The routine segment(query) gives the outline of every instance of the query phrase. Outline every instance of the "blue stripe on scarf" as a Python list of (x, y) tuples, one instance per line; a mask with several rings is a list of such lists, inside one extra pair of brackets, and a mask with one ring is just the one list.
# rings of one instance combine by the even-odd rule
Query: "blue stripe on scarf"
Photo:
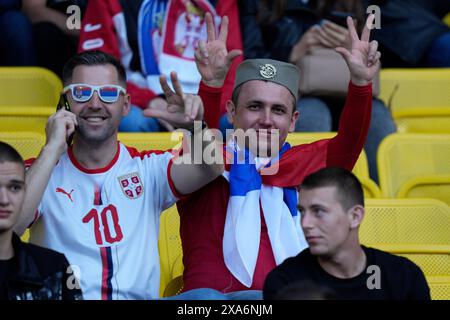
[[(229, 179), (230, 183), (230, 196), (245, 196), (248, 192), (261, 189), (262, 181), (260, 174), (257, 172), (255, 164), (249, 162), (250, 152), (246, 149), (242, 151), (233, 151), (233, 162), (230, 169), (230, 175)], [(285, 187), (283, 190), (283, 199), (289, 209), (292, 216), (297, 216), (297, 193), (295, 187)], [(285, 142), (279, 153), (278, 157), (271, 161), (266, 167), (271, 165), (271, 163), (276, 162), (285, 152), (291, 148), (289, 143)], [(244, 159), (238, 159), (238, 157), (243, 155)]]
[[(245, 196), (248, 192), (261, 189), (262, 181), (260, 174), (257, 172), (256, 167), (254, 163), (250, 163), (249, 158), (250, 153), (247, 149), (239, 151), (233, 151), (233, 162), (230, 169), (230, 196)], [(244, 159), (237, 157), (244, 156)]]

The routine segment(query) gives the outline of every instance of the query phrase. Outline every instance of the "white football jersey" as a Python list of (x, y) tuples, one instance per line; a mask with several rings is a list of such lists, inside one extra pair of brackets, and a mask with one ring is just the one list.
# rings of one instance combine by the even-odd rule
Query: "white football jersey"
[(85, 169), (76, 161), (71, 149), (64, 153), (54, 169), (38, 209), (37, 220), (30, 230), (30, 242), (64, 253), (75, 271), (79, 271), (81, 287), (85, 299), (151, 299), (158, 298), (160, 278), (158, 243), (159, 219), (161, 212), (176, 202), (175, 191), (170, 176), (171, 161), (172, 156), (169, 152), (149, 151), (141, 153), (118, 142), (118, 152), (110, 164), (105, 168), (93, 170)]

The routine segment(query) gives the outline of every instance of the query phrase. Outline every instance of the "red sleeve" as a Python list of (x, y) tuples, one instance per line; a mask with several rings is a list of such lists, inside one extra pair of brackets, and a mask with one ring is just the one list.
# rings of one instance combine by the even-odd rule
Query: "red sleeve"
[(37, 158), (31, 158), (24, 160), (24, 165), (26, 170), (27, 170), (32, 166), (36, 159)]
[(221, 100), (222, 92), (223, 87), (219, 88), (210, 87), (206, 85), (201, 81), (200, 84), (198, 94), (201, 98), (203, 102), (205, 111), (204, 116), (206, 122), (209, 128), (217, 129), (219, 125), (219, 121), (221, 113), (219, 108)]
[[(227, 42), (227, 47), (228, 51), (235, 49), (243, 50), (243, 46), (240, 25), (239, 12), (237, 2), (236, 0), (219, 0), (216, 6), (217, 13), (221, 16), (228, 16), (229, 20), (229, 26)], [(238, 65), (243, 61), (243, 54), (234, 59), (232, 64), (229, 70), (223, 86), (223, 92), (220, 105), (220, 116), (226, 112), (226, 101), (231, 99), (232, 92), (234, 84), (236, 70)]]
[(131, 96), (131, 104), (139, 107), (143, 109), (147, 108), (149, 101), (158, 96), (152, 91), (146, 88), (139, 87), (131, 82), (127, 82), (127, 91)]
[(338, 131), (337, 135), (329, 141), (327, 152), (326, 166), (332, 166), (345, 168), (349, 170), (352, 170), (363, 148), (367, 135), (370, 123), (372, 103), (372, 85), (360, 86), (356, 86), (350, 82), (345, 105), (341, 115)]
[(120, 53), (118, 45), (118, 40), (114, 23), (113, 17), (118, 14), (122, 14), (122, 10), (118, 0), (97, 0), (95, 1), (88, 1), (88, 2), (83, 19), (79, 39), (78, 52), (81, 52), (91, 50), (99, 50), (112, 55), (119, 59), (120, 59)]

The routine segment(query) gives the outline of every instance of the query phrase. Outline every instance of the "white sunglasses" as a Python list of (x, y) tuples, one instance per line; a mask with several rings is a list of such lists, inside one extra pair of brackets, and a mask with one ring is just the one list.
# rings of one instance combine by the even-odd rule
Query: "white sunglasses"
[(72, 98), (78, 102), (88, 102), (92, 97), (95, 90), (99, 97), (103, 102), (108, 103), (113, 103), (117, 101), (119, 97), (120, 93), (126, 94), (126, 90), (121, 86), (109, 84), (97, 86), (86, 84), (72, 84), (63, 88), (63, 92), (71, 91)]

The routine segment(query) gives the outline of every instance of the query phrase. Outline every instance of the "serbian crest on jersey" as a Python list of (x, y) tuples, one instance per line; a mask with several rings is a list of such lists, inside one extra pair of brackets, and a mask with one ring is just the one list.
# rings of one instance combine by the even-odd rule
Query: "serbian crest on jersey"
[(142, 183), (138, 173), (134, 172), (129, 174), (119, 177), (118, 178), (119, 183), (122, 190), (125, 195), (126, 196), (131, 199), (136, 199), (140, 197), (143, 193), (144, 191)]

